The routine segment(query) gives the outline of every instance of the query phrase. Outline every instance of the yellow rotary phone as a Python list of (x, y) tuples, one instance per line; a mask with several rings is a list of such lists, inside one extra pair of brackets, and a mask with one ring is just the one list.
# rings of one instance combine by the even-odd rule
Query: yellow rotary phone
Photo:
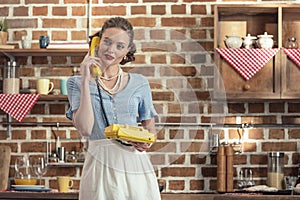
[[(97, 50), (100, 43), (100, 37), (98, 36), (94, 36), (92, 39), (90, 49), (90, 56), (94, 57), (98, 55), (96, 55), (96, 50)], [(91, 67), (90, 65), (90, 70), (92, 75), (95, 79), (95, 77), (99, 77), (103, 74), (102, 73), (100, 66), (98, 66), (92, 65)]]
[(151, 133), (147, 132), (149, 131), (141, 127), (132, 126), (116, 124), (113, 124), (107, 127), (106, 126), (104, 133), (107, 138), (112, 139), (118, 139), (126, 141), (139, 142), (147, 143), (150, 144), (154, 142), (155, 142), (155, 135)]

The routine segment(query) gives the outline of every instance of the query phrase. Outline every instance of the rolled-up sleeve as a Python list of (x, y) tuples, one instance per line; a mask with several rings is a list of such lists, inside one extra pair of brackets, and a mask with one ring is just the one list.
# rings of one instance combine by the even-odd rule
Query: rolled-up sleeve
[(139, 110), (138, 122), (140, 122), (144, 120), (148, 120), (157, 116), (158, 115), (153, 105), (151, 90), (149, 83), (147, 81), (147, 84), (144, 84), (142, 88), (141, 87), (142, 92), (142, 96), (141, 101), (140, 101), (138, 110)]
[(78, 109), (78, 108), (80, 104), (80, 85), (81, 81), (79, 76), (72, 76), (67, 80), (67, 84), (68, 98), (70, 107), (66, 113), (66, 117), (71, 120), (72, 120), (73, 115), (73, 111)]

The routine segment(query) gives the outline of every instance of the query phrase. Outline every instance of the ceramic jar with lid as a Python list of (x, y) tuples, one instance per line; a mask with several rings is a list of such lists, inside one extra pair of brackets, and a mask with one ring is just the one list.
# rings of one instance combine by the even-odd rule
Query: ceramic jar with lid
[(69, 152), (66, 156), (66, 161), (70, 163), (74, 163), (77, 162), (77, 156), (75, 151), (73, 151)]
[(226, 36), (226, 37), (225, 41), (224, 41), (227, 48), (240, 48), (242, 45), (243, 41), (240, 36), (233, 35), (230, 35)]
[(252, 36), (248, 33), (246, 37), (243, 37), (243, 47), (247, 49), (249, 49), (254, 47), (254, 42), (256, 39), (256, 37), (254, 36)]
[(273, 36), (274, 35), (268, 35), (267, 32), (263, 32), (265, 33), (262, 35), (260, 35), (256, 36), (260, 39), (257, 40), (257, 44), (259, 48), (264, 48), (264, 49), (268, 48), (272, 48), (274, 43), (273, 38), (272, 40)]
[(286, 48), (297, 49), (298, 47), (297, 39), (293, 37), (292, 38), (288, 38), (288, 40), (286, 44)]

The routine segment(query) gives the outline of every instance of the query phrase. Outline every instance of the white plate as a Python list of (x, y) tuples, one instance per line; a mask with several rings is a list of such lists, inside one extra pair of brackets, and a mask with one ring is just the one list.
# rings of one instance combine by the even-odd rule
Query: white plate
[(29, 189), (36, 188), (34, 189), (39, 188), (43, 188), (46, 186), (42, 185), (10, 185), (14, 188), (20, 189), (24, 189), (31, 188)]
[(28, 186), (30, 187), (25, 188), (27, 187), (20, 187), (22, 188), (14, 187), (12, 188), (13, 190), (18, 191), (25, 191), (40, 192), (47, 192), (53, 190), (50, 188), (41, 187), (43, 188), (33, 187)]

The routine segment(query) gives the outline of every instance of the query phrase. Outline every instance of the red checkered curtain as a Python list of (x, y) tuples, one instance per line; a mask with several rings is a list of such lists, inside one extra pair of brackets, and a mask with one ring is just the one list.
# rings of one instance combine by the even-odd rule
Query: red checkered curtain
[(244, 79), (248, 81), (249, 80), (266, 64), (273, 58), (279, 50), (278, 48), (272, 49), (234, 49), (220, 48), (216, 48), (216, 50), (224, 60), (230, 64)]
[(40, 94), (0, 94), (0, 109), (7, 113), (15, 119), (19, 121), (20, 122), (24, 121), (23, 120), (30, 111), (40, 97)]
[(300, 49), (289, 49), (283, 48), (284, 51), (287, 56), (299, 67), (300, 67)]

